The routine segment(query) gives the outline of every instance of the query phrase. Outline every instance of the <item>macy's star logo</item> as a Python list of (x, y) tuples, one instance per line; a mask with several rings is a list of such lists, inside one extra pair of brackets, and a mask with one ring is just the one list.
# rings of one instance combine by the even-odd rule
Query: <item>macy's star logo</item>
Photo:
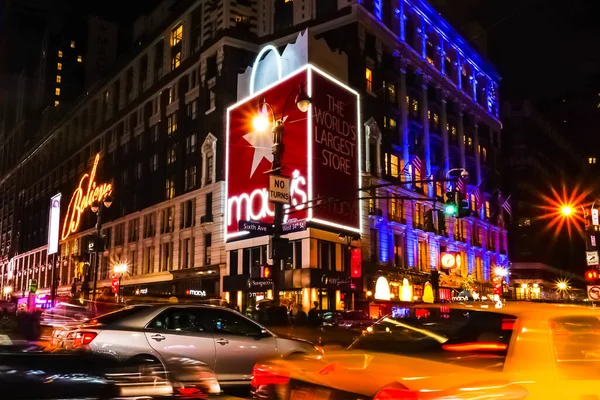
[[(272, 149), (273, 143), (272, 126), (272, 122), (270, 122), (267, 128), (263, 131), (257, 131), (255, 130), (243, 136), (246, 141), (251, 144), (254, 149), (254, 153), (250, 176), (251, 179), (263, 158), (272, 163), (273, 159)], [(282, 119), (284, 123), (288, 117), (286, 114)]]

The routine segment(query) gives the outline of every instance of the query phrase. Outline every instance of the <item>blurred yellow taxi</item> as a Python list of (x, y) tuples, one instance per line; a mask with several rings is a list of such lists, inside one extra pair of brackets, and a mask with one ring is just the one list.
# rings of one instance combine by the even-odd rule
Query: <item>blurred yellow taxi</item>
[(346, 350), (326, 352), (322, 355), (301, 356), (259, 363), (255, 366), (252, 378), (252, 396), (258, 399), (299, 400), (377, 399), (563, 399), (600, 400), (600, 308), (557, 304), (513, 303), (500, 308), (481, 303), (449, 305), (427, 305), (393, 309), (393, 313), (379, 320)]

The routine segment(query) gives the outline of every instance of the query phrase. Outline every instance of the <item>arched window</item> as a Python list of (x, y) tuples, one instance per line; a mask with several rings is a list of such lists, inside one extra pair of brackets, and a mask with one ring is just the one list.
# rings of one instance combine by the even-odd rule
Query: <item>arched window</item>
[(201, 149), (202, 157), (202, 186), (209, 184), (215, 183), (216, 179), (216, 170), (215, 166), (216, 158), (216, 148), (217, 138), (209, 132), (203, 144)]

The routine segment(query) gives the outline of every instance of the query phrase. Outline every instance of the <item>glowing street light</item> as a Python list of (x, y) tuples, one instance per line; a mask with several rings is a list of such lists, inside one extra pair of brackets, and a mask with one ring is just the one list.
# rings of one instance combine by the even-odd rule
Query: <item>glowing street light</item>
[(508, 276), (508, 269), (498, 266), (494, 268), (494, 274), (498, 277), (503, 278)]
[(568, 281), (558, 281), (556, 284), (557, 289), (561, 291), (564, 291), (568, 289), (569, 285), (568, 286)]
[(566, 216), (564, 217), (569, 217), (573, 215), (574, 213), (574, 209), (572, 206), (568, 205), (564, 205), (563, 207), (562, 205), (561, 211), (562, 215)]
[(121, 264), (114, 265), (113, 268), (113, 272), (116, 274), (124, 274), (128, 272), (128, 265), (125, 263), (119, 263)]

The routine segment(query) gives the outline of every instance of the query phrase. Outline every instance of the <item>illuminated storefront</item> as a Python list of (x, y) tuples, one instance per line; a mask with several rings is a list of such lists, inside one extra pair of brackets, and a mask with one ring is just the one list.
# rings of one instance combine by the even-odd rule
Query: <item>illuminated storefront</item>
[[(289, 203), (284, 205), (283, 232), (289, 243), (280, 272), (273, 274), (274, 283), (268, 289), (278, 288), (281, 303), (289, 307), (302, 307), (307, 313), (316, 301), (322, 309), (339, 309), (351, 307), (357, 287), (351, 276), (352, 252), (360, 242), (362, 211), (356, 198), (360, 186), (361, 150), (360, 104), (357, 92), (295, 53), (307, 50), (297, 43), (288, 45), (281, 57), (274, 46), (266, 46), (259, 54), (251, 70), (237, 80), (239, 85), (249, 85), (248, 95), (229, 108), (227, 113), (226, 186), (225, 230), (228, 266), (222, 289), (229, 301), (241, 308), (252, 307), (258, 302), (268, 299), (272, 294), (256, 285), (268, 282), (264, 272), (273, 266), (269, 237), (273, 222), (274, 206), (268, 195), (268, 174), (273, 161), (271, 128), (275, 118), (285, 127), (282, 175), (290, 177)], [(305, 112), (295, 107), (292, 100), (300, 90), (306, 90), (311, 102)], [(252, 124), (254, 115), (265, 113), (269, 126), (263, 132)], [(268, 106), (256, 107), (260, 103)]]

